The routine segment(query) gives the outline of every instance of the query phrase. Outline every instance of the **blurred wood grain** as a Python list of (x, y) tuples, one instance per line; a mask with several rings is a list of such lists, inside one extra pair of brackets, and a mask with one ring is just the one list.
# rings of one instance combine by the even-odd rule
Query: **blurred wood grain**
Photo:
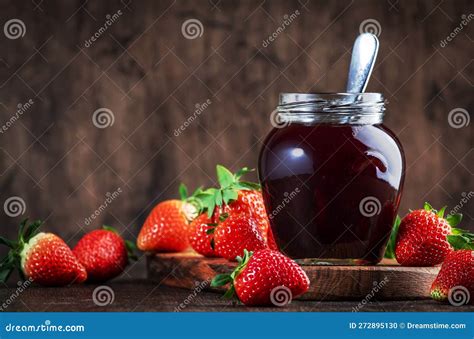
[[(474, 109), (473, 83), (474, 22), (467, 23), (444, 48), (440, 44), (462, 23), (462, 16), (473, 12), (473, 1), (379, 1), (375, 0), (349, 1), (149, 1), (32, 2), (0, 1), (1, 24), (13, 18), (20, 19), (25, 25), (24, 36), (13, 40), (0, 33), (0, 123), (5, 126), (18, 109), (31, 99), (34, 104), (0, 134), (0, 200), (2, 204), (12, 196), (22, 197), (26, 206), (25, 213), (14, 218), (0, 212), (0, 234), (13, 237), (21, 217), (46, 218), (48, 231), (59, 232), (72, 246), (81, 234), (104, 223), (116, 226), (129, 238), (134, 238), (147, 213), (157, 201), (177, 196), (178, 183), (185, 182), (192, 189), (213, 183), (215, 164), (220, 163), (235, 169), (245, 165), (255, 167), (262, 139), (270, 129), (269, 114), (276, 107), (279, 92), (338, 91), (344, 89), (352, 44), (363, 22), (377, 23), (381, 47), (378, 60), (368, 90), (383, 92), (389, 103), (385, 123), (401, 138), (407, 158), (407, 176), (400, 214), (429, 200), (434, 206), (449, 205), (448, 211), (456, 206), (465, 216), (463, 227), (472, 229), (473, 201), (468, 198), (474, 190), (473, 124), (454, 129), (448, 122), (448, 113), (456, 108), (464, 109), (470, 118)], [(183, 36), (182, 25), (187, 19), (198, 19), (202, 25), (201, 37), (189, 40)], [(113, 125), (101, 129), (93, 125), (93, 113), (104, 107), (113, 113)], [(268, 44), (263, 42), (275, 33), (274, 41)], [(120, 188), (121, 192), (115, 199), (108, 198)], [(117, 18), (109, 25), (105, 22), (115, 14)], [(298, 13), (288, 25), (283, 22)], [(90, 38), (98, 35), (93, 43), (86, 43)]]

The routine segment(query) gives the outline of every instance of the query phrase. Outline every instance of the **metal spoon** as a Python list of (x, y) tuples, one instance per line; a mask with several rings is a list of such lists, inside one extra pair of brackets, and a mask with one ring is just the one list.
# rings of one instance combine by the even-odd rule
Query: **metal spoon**
[(379, 42), (376, 36), (370, 33), (363, 33), (357, 37), (354, 43), (349, 71), (348, 80), (346, 88), (346, 93), (363, 93), (366, 88), (375, 63), (379, 47)]

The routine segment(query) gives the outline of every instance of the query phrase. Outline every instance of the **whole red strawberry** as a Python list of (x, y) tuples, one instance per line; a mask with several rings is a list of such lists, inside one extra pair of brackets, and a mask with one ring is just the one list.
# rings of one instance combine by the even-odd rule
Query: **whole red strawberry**
[(238, 257), (239, 265), (231, 274), (222, 274), (215, 277), (210, 286), (221, 286), (231, 283), (230, 289), (226, 292), (225, 296), (230, 297), (236, 294), (239, 300), (246, 305), (250, 306), (263, 305), (268, 305), (283, 306), (289, 303), (294, 298), (306, 292), (309, 288), (310, 282), (306, 274), (296, 262), (277, 251), (266, 249), (252, 253), (245, 250), (243, 258)]
[(432, 285), (431, 290), (431, 295), (433, 299), (441, 301), (449, 300), (452, 304), (457, 305), (472, 303), (474, 298), (474, 250), (460, 250), (451, 252), (443, 263), (439, 273)]
[(200, 203), (200, 211), (205, 211), (209, 221), (206, 226), (196, 227), (191, 231), (193, 239), (191, 243), (196, 251), (203, 253), (202, 246), (197, 250), (193, 244), (205, 241), (210, 241), (212, 249), (220, 256), (233, 260), (237, 255), (241, 255), (243, 249), (254, 250), (265, 248), (277, 249), (276, 245), (270, 230), (268, 217), (266, 213), (259, 185), (254, 183), (241, 181), (241, 177), (251, 170), (244, 168), (234, 174), (221, 165), (217, 165), (217, 175), (220, 188), (210, 188), (197, 194), (196, 198)]
[(86, 280), (87, 274), (85, 268), (81, 265), (65, 242), (55, 234), (49, 233), (37, 232), (42, 223), (40, 221), (36, 221), (30, 224), (25, 219), (20, 226), (19, 237), (18, 241), (14, 242), (0, 237), (0, 243), (4, 244), (11, 248), (10, 253), (2, 261), (0, 268), (0, 281), (5, 282), (15, 268), (20, 269), (20, 273), (22, 277), (30, 279), (39, 284), (49, 286), (62, 286), (74, 283), (80, 283)]
[(264, 236), (255, 219), (245, 213), (232, 213), (215, 226), (213, 233), (214, 236), (213, 241), (215, 250), (218, 256), (231, 260), (236, 260), (236, 257), (242, 254), (244, 250), (250, 248), (254, 251), (269, 248)]
[(446, 257), (453, 249), (452, 243), (460, 236), (468, 234), (464, 231), (454, 228), (460, 221), (462, 216), (458, 214), (454, 215), (449, 215), (445, 220), (444, 215), (445, 207), (438, 211), (434, 210), (428, 203), (425, 203), (424, 209), (416, 210), (411, 212), (404, 217), (399, 225), (395, 248), (395, 253), (398, 263), (405, 266), (432, 266), (441, 264)]
[(193, 204), (193, 198), (186, 197), (187, 191), (183, 184), (180, 187), (181, 200), (169, 200), (162, 202), (155, 206), (145, 221), (140, 231), (137, 241), (137, 245), (140, 250), (158, 252), (178, 252), (183, 251), (189, 247), (190, 220), (197, 215), (197, 209)]
[(79, 261), (86, 269), (88, 276), (88, 280), (93, 281), (105, 281), (114, 278), (123, 272), (128, 263), (129, 254), (133, 259), (133, 249), (134, 245), (128, 241), (124, 241), (120, 235), (118, 235), (116, 230), (108, 226), (104, 226), (103, 229), (93, 230), (82, 237), (72, 251)]
[[(222, 208), (216, 209), (217, 214), (234, 215), (247, 214), (258, 227), (265, 242), (267, 242), (270, 249), (278, 249), (272, 234), (267, 214), (265, 208), (262, 193), (256, 189), (250, 190), (240, 189), (238, 191), (238, 195), (237, 199), (226, 204), (222, 204)], [(243, 252), (240, 250), (239, 254)]]

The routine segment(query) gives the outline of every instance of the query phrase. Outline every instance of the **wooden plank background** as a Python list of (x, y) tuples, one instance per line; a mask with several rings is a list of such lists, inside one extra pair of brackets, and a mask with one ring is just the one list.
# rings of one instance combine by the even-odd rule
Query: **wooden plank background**
[[(13, 196), (22, 197), (26, 207), (23, 215), (12, 217), (0, 212), (0, 234), (13, 237), (20, 218), (25, 216), (47, 219), (47, 229), (59, 233), (72, 245), (83, 233), (104, 223), (114, 225), (130, 238), (135, 237), (147, 213), (156, 202), (176, 196), (179, 182), (184, 182), (192, 188), (213, 183), (215, 163), (221, 163), (236, 169), (245, 165), (255, 167), (262, 139), (270, 129), (269, 115), (276, 106), (279, 91), (339, 91), (344, 90), (352, 43), (365, 19), (377, 23), (382, 48), (368, 90), (384, 92), (389, 102), (385, 123), (401, 138), (407, 157), (407, 176), (401, 209), (402, 214), (428, 200), (435, 206), (447, 204), (452, 208), (457, 205), (466, 216), (464, 227), (472, 229), (473, 203), (472, 199), (474, 161), (472, 124), (454, 129), (448, 122), (448, 113), (455, 108), (465, 109), (472, 117), (474, 73), (474, 22), (468, 22), (445, 47), (441, 42), (462, 24), (462, 15), (473, 15), (473, 2), (466, 0), (447, 1), (375, 0), (349, 1), (114, 1), (20, 2), (11, 0), (0, 2), (1, 25), (12, 19), (20, 19), (25, 27), (24, 36), (13, 40), (0, 33), (0, 123), (5, 126), (22, 103), (34, 102), (16, 121), (0, 134), (0, 203)], [(101, 129), (93, 125), (93, 114), (99, 108), (107, 108), (113, 113), (114, 125)], [(198, 19), (202, 25), (202, 36), (186, 40), (181, 27), (187, 19)], [(268, 47), (264, 42), (292, 13), (293, 19)], [(114, 13), (113, 23), (92, 43), (86, 43)], [(93, 220), (86, 221), (111, 196), (113, 201)], [(182, 132), (175, 132), (191, 115), (196, 117)], [(206, 108), (195, 114), (196, 106), (205, 104)]]

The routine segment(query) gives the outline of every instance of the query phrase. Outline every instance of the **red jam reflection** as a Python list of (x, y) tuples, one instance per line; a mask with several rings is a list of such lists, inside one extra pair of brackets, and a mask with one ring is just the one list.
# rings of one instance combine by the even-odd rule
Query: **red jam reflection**
[(398, 209), (404, 176), (404, 156), (399, 142), (392, 132), (382, 125), (352, 125), (324, 124), (306, 125), (298, 123), (293, 123), (283, 128), (273, 129), (267, 137), (261, 151), (259, 161), (259, 174), (262, 185), (264, 199), (275, 239), (281, 250), (290, 257), (297, 259), (309, 258), (324, 262), (347, 264), (375, 264), (381, 260)]

